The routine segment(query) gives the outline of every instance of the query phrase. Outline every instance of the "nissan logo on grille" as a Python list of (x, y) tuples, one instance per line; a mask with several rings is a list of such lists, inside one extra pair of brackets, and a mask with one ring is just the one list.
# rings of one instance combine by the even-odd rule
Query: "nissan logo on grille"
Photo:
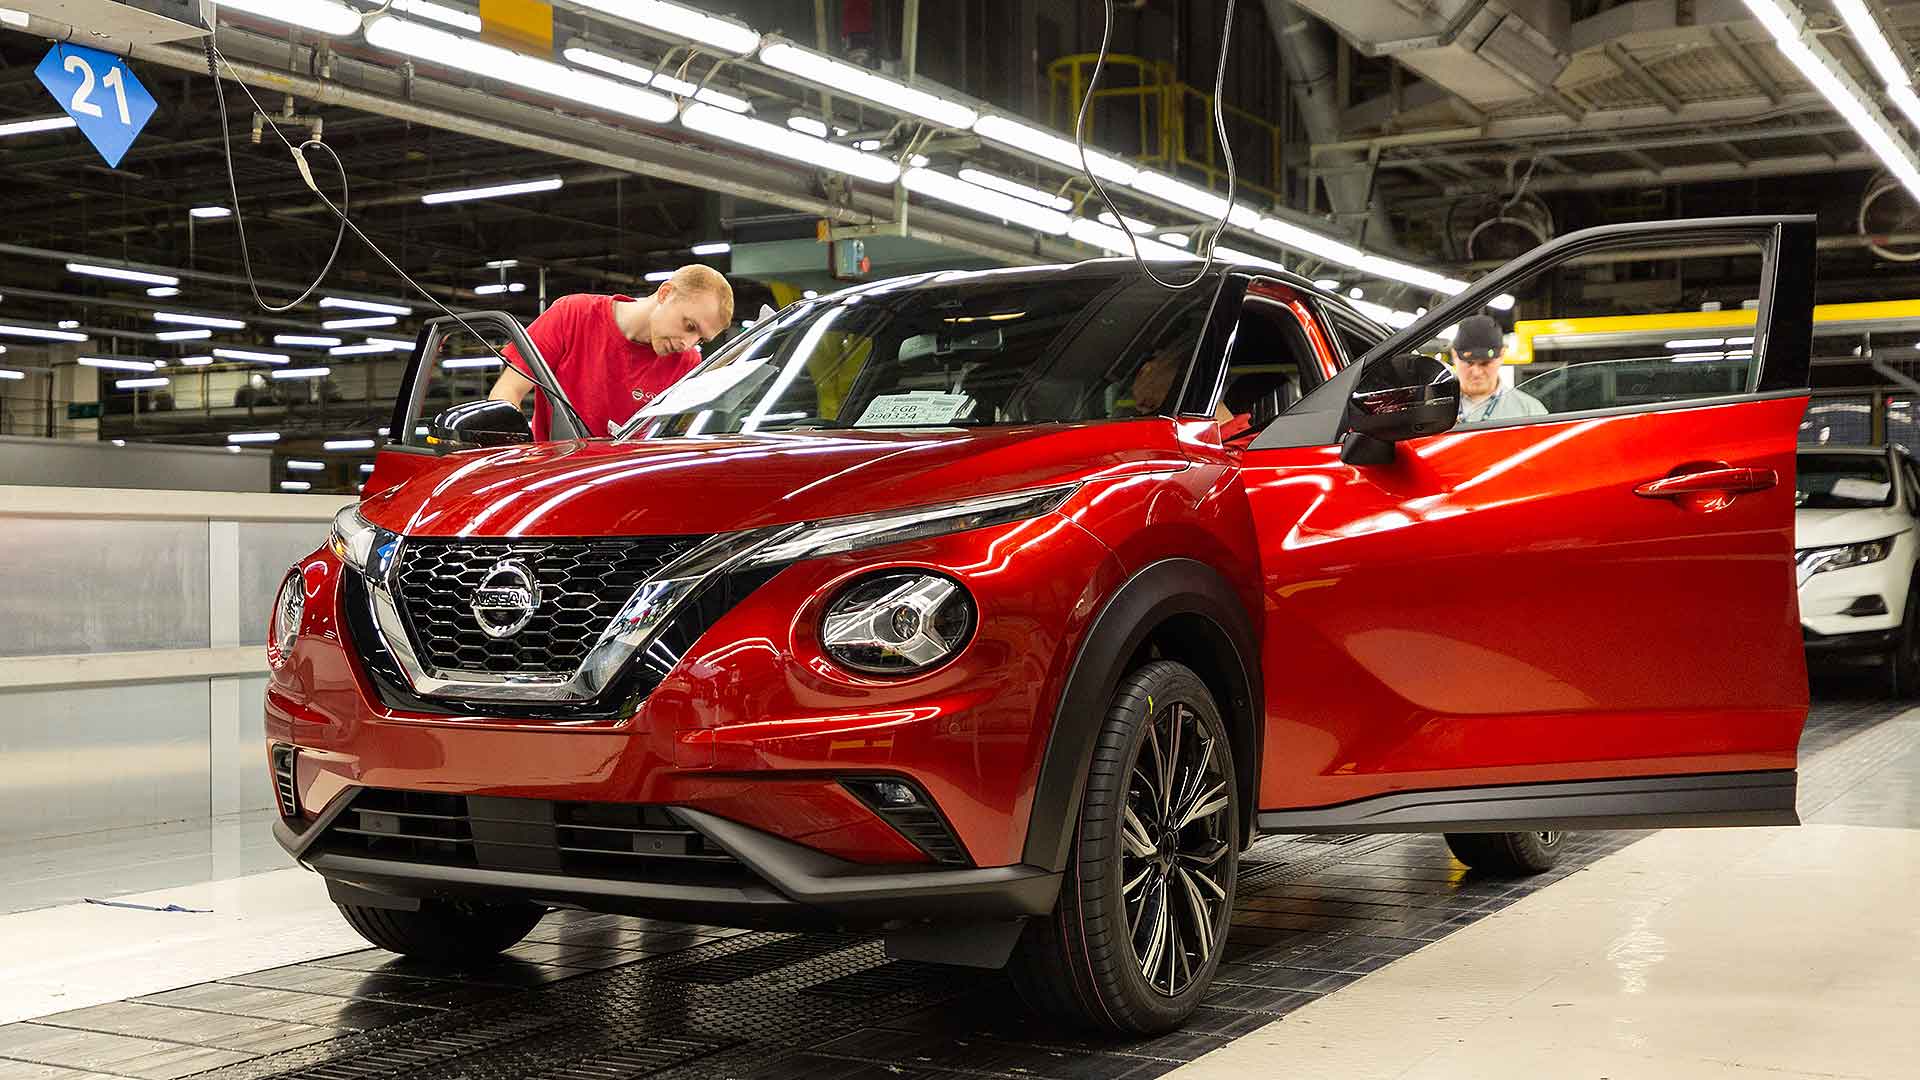
[(538, 606), (538, 588), (532, 569), (521, 559), (508, 559), (498, 563), (485, 574), (473, 595), (471, 611), (481, 630), (491, 638), (506, 638), (518, 633), (532, 618)]

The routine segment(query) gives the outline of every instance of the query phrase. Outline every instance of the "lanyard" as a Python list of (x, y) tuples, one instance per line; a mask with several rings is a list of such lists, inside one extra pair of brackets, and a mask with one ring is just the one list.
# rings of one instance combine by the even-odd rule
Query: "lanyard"
[(1463, 411), (1462, 419), (1470, 419), (1485, 420), (1489, 418), (1492, 411), (1505, 392), (1502, 390), (1492, 395), (1482, 404), (1480, 413), (1478, 417), (1471, 416), (1475, 408), (1470, 406)]

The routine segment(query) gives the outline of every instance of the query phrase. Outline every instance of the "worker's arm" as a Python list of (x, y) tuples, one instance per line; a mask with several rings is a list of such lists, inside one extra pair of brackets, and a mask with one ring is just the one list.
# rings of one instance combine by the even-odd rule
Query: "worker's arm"
[(535, 383), (510, 365), (504, 369), (488, 395), (490, 399), (506, 401), (520, 407), (528, 392), (535, 389)]

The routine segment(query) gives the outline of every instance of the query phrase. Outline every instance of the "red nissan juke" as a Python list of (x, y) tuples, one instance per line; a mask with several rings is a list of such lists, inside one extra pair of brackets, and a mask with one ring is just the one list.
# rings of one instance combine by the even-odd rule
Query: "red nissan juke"
[[(1393, 332), (1296, 276), (1217, 267), (1195, 288), (1170, 293), (1122, 262), (919, 275), (796, 303), (732, 341), (613, 436), (583, 430), (560, 394), (553, 441), (538, 444), (505, 402), (455, 402), (435, 362), (451, 320), (424, 330), (365, 497), (288, 576), (273, 610), (266, 716), (281, 845), (324, 879), (346, 918), (375, 945), (435, 958), (505, 949), (556, 906), (745, 927), (874, 929), (899, 958), (1008, 968), (1034, 1008), (1115, 1033), (1176, 1028), (1206, 992), (1230, 925), (1239, 852), (1260, 833), (1446, 832), (1463, 860), (1491, 870), (1544, 866), (1561, 829), (1793, 822), (1797, 741), (1807, 702), (1792, 560), (1794, 437), (1807, 394), (1813, 222), (1780, 216), (1603, 227), (1552, 241)], [(1749, 377), (1741, 393), (1676, 391), (1601, 408), (1457, 427), (1459, 386), (1428, 345), (1449, 326), (1596, 248), (1750, 242), (1765, 260)], [(514, 338), (540, 383), (552, 374), (511, 319), (468, 315)]]

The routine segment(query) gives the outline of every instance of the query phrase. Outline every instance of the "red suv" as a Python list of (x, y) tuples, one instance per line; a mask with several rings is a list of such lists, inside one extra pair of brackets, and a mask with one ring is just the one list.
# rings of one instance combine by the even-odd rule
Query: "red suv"
[[(1260, 833), (1448, 832), (1462, 856), (1488, 866), (1537, 862), (1553, 829), (1794, 822), (1796, 745), (1807, 702), (1792, 563), (1794, 438), (1807, 391), (1814, 233), (1811, 218), (1740, 218), (1608, 227), (1554, 240), (1393, 333), (1293, 275), (1223, 267), (1187, 291), (1163, 291), (1125, 262), (918, 275), (794, 304), (731, 342), (612, 438), (588, 436), (561, 398), (552, 442), (532, 443), (520, 413), (497, 401), (455, 405), (429, 419), (446, 319), (425, 330), (365, 497), (289, 575), (274, 609), (266, 722), (283, 847), (324, 878), (347, 919), (377, 946), (434, 957), (508, 948), (553, 906), (750, 927), (872, 927), (901, 958), (1010, 968), (1036, 1008), (1117, 1032), (1164, 1032), (1191, 1013), (1221, 959), (1241, 850)], [(1457, 321), (1600, 248), (1748, 244), (1762, 269), (1749, 376), (1740, 393), (1655, 395), (1637, 404), (1456, 427), (1460, 386), (1427, 346)], [(516, 325), (499, 317), (542, 382), (552, 375)]]

